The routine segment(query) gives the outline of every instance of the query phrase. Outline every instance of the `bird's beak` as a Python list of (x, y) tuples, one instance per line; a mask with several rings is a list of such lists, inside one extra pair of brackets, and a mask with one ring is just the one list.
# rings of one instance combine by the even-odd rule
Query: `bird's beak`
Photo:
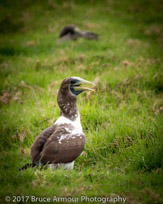
[(95, 86), (94, 83), (83, 79), (81, 79), (76, 83), (75, 83), (73, 87), (75, 91), (82, 91), (80, 92), (87, 91), (96, 91), (94, 89), (87, 87), (81, 85), (83, 85), (87, 84)]

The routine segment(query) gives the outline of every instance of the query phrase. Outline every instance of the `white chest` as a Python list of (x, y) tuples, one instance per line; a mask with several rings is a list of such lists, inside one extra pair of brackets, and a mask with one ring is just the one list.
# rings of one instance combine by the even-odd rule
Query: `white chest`
[[(83, 132), (80, 119), (80, 115), (78, 113), (78, 118), (77, 116), (76, 120), (73, 121), (63, 116), (60, 116), (54, 124), (57, 125), (55, 124), (59, 125), (66, 124), (71, 124), (72, 127), (73, 125), (73, 130), (71, 130), (71, 134), (73, 135), (74, 134), (79, 134), (83, 133)], [(66, 127), (66, 131), (68, 131), (67, 129)]]

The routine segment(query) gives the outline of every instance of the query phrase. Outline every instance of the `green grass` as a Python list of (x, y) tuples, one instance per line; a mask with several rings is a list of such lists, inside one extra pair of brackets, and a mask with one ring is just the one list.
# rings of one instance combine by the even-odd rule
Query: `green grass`
[[(55, 196), (64, 197), (69, 196), (76, 197), (84, 196), (115, 197), (119, 196), (127, 198), (126, 203), (163, 203), (163, 139), (163, 88), (162, 47), (163, 38), (162, 33), (162, 22), (163, 18), (161, 6), (161, 1), (148, 0), (131, 1), (127, 0), (117, 1), (81, 1), (39, 1), (0, 1), (0, 127), (1, 131), (0, 140), (0, 202), (5, 203), (4, 199), (6, 195), (12, 196), (17, 195), (34, 195), (40, 197), (51, 197)], [(45, 170), (34, 169), (18, 172), (18, 168), (30, 162), (30, 148), (35, 138), (46, 128), (52, 125), (59, 115), (59, 110), (56, 99), (59, 86), (62, 80), (69, 76), (78, 76), (96, 83), (96, 92), (91, 94), (81, 94), (78, 98), (78, 107), (80, 111), (83, 128), (87, 139), (84, 154), (75, 161), (75, 169), (70, 172), (62, 169), (53, 171), (51, 169)], [(75, 42), (66, 42), (62, 44), (57, 44), (57, 39), (61, 28), (67, 24), (75, 24), (81, 28), (99, 33), (100, 41), (89, 41), (82, 39)]]

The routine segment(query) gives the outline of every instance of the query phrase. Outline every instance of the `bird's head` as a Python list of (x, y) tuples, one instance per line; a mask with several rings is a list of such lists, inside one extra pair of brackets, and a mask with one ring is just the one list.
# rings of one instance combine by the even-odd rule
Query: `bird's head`
[(78, 111), (76, 103), (77, 97), (78, 95), (84, 91), (94, 91), (93, 89), (86, 86), (82, 86), (85, 84), (94, 85), (93, 83), (83, 79), (79, 77), (71, 77), (63, 80), (60, 87), (57, 98), (58, 104), (59, 106), (61, 111), (61, 115), (63, 115), (73, 120), (78, 115)]
[(79, 77), (69, 77), (71, 78), (67, 78), (61, 83), (60, 92), (65, 95), (63, 96), (70, 95), (76, 97), (81, 93), (85, 91), (93, 91), (95, 90), (86, 86), (82, 86), (86, 84), (89, 85), (95, 85), (92, 82), (85, 80)]

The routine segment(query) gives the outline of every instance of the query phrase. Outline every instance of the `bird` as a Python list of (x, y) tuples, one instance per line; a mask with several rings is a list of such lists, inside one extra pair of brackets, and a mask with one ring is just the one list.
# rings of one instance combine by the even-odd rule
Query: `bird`
[(46, 129), (38, 136), (36, 138), (31, 148), (31, 157), (32, 163), (24, 165), (20, 170), (26, 169), (30, 167), (33, 167), (41, 165), (42, 166), (57, 168), (63, 167), (65, 169), (72, 170), (74, 166), (75, 159), (81, 155), (84, 149), (86, 138), (81, 124), (80, 115), (77, 105), (77, 96), (85, 91), (94, 91), (93, 87), (91, 88), (87, 87), (81, 85), (85, 84), (89, 84), (94, 85), (94, 83), (83, 79), (79, 77), (68, 77), (62, 81), (57, 97), (58, 105), (60, 109), (60, 115), (59, 117), (52, 126)]
[(97, 40), (99, 39), (99, 35), (95, 33), (87, 31), (83, 31), (78, 28), (77, 26), (73, 25), (67, 25), (63, 27), (59, 35), (59, 39), (58, 42), (62, 42), (68, 40), (75, 40), (73, 41), (78, 40), (76, 39), (83, 37), (81, 38), (85, 38), (89, 40)]

